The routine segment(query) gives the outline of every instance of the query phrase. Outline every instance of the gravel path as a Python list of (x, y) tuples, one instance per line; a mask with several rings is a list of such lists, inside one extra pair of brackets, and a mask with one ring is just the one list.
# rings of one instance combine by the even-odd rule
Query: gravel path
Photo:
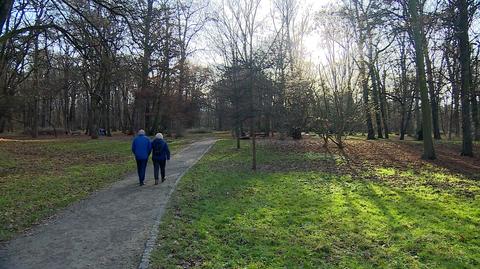
[(62, 211), (53, 218), (34, 228), (27, 234), (18, 237), (0, 246), (0, 269), (46, 268), (50, 269), (83, 268), (144, 268), (148, 267), (149, 254), (156, 238), (158, 223), (165, 210), (166, 205), (176, 185), (184, 173), (200, 159), (209, 149), (216, 140), (204, 140), (192, 144), (180, 152), (172, 156), (172, 160), (167, 163), (167, 180), (155, 187), (153, 177), (153, 167), (150, 160), (147, 168), (146, 185), (139, 188), (136, 174), (132, 174), (108, 188), (100, 191)]

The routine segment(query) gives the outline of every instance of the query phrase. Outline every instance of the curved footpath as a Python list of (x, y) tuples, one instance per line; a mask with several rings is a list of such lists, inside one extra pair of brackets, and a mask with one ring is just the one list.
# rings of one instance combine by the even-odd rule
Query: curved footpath
[(166, 181), (157, 186), (153, 185), (153, 168), (151, 160), (147, 168), (146, 185), (139, 188), (136, 174), (132, 174), (106, 189), (99, 191), (87, 198), (66, 208), (54, 217), (44, 223), (33, 228), (28, 234), (20, 236), (0, 246), (0, 269), (46, 268), (50, 269), (81, 268), (148, 268), (150, 252), (154, 246), (158, 230), (158, 225), (166, 207), (168, 201), (177, 184), (185, 172), (191, 167), (211, 148), (216, 140), (210, 139), (193, 143), (172, 157), (172, 160), (167, 163), (167, 174)]

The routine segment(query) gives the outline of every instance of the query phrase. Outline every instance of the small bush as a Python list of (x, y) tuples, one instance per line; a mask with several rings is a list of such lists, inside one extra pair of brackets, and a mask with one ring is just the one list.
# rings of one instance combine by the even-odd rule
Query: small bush
[(291, 135), (294, 140), (298, 140), (303, 138), (302, 137), (301, 129), (297, 127), (295, 127), (291, 129)]

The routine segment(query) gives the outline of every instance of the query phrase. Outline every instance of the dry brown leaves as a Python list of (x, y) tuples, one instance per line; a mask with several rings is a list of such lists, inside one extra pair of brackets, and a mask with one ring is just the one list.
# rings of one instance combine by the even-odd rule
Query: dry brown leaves
[[(282, 152), (295, 152), (299, 153), (312, 152), (328, 154), (340, 156), (344, 159), (341, 170), (349, 170), (354, 173), (375, 167), (388, 167), (397, 168), (402, 170), (409, 169), (420, 169), (430, 165), (439, 168), (448, 170), (449, 172), (475, 178), (480, 177), (480, 145), (474, 145), (475, 157), (470, 157), (460, 156), (461, 145), (449, 143), (436, 143), (437, 160), (423, 160), (421, 157), (423, 148), (421, 143), (410, 141), (386, 140), (370, 140), (354, 139), (345, 141), (345, 148), (341, 150), (331, 143), (325, 148), (322, 140), (311, 138), (300, 140), (300, 141), (288, 140), (265, 139), (260, 142), (272, 147)], [(334, 166), (338, 166), (338, 164), (333, 163)]]

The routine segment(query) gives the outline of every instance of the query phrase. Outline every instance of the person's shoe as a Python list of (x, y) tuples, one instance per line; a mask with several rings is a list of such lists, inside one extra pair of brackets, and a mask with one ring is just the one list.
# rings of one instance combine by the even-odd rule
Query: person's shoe
[(145, 185), (144, 182), (140, 182), (139, 186), (141, 186)]
[(155, 179), (155, 185), (158, 185), (159, 184), (159, 180), (157, 179)]
[(163, 183), (165, 180), (165, 178), (162, 178), (161, 182)]

